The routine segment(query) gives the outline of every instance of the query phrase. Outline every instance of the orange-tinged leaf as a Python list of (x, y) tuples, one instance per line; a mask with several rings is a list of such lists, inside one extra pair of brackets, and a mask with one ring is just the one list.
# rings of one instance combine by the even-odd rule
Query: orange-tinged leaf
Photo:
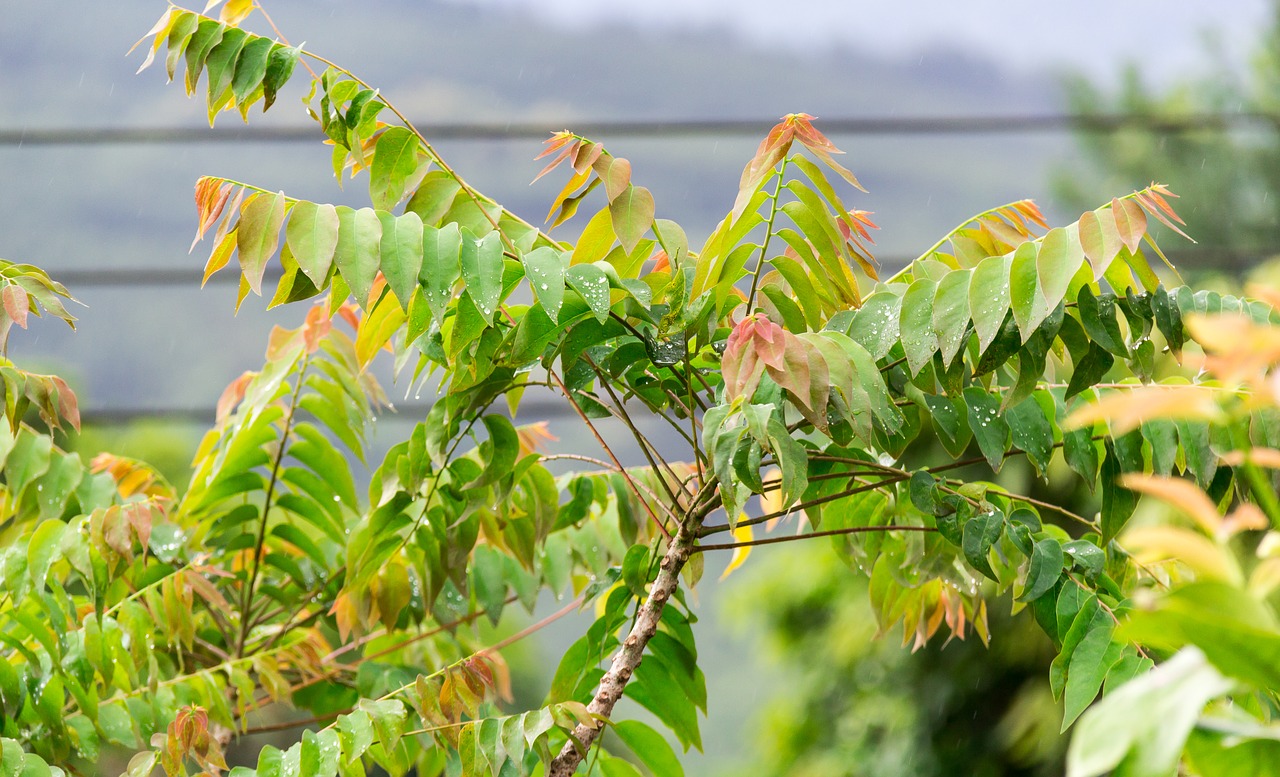
[(1247, 462), (1271, 469), (1280, 469), (1280, 450), (1272, 448), (1253, 448), (1247, 451), (1231, 451), (1221, 456), (1222, 462), (1228, 466), (1237, 467)]
[(655, 204), (652, 195), (646, 188), (629, 185), (625, 191), (610, 202), (609, 208), (613, 228), (622, 247), (629, 253), (634, 250), (639, 241), (652, 225), (655, 212)]
[(547, 215), (545, 221), (551, 221), (563, 204), (573, 193), (587, 182), (590, 176), (590, 170), (580, 173), (575, 173), (569, 180), (553, 200)]
[(11, 283), (5, 285), (0, 292), (5, 312), (9, 319), (25, 330), (27, 326), (30, 300), (26, 291), (17, 285)]
[(1211, 389), (1199, 386), (1140, 386), (1133, 389), (1112, 391), (1098, 401), (1080, 408), (1071, 414), (1061, 426), (1065, 431), (1089, 426), (1100, 421), (1108, 422), (1113, 435), (1119, 435), (1139, 427), (1142, 423), (1157, 419), (1187, 419), (1210, 420), (1218, 418), (1222, 413)]
[(541, 159), (559, 150), (559, 152), (535, 177), (531, 183), (535, 182), (556, 168), (566, 159), (570, 157), (579, 143), (568, 130), (554, 134), (552, 138), (545, 142), (546, 149), (534, 159)]
[[(724, 580), (733, 572), (745, 563), (752, 550), (752, 546), (746, 545), (734, 548), (732, 556), (729, 563), (719, 579)], [(749, 525), (739, 525), (732, 529), (731, 533), (735, 541), (740, 543), (749, 542), (754, 539), (753, 527)], [(739, 521), (744, 521), (747, 517), (745, 513), (740, 515)]]
[(285, 217), (286, 201), (284, 195), (280, 193), (262, 193), (252, 198), (243, 206), (237, 230), (237, 249), (244, 279), (255, 294), (261, 295), (261, 282), (267, 262), (275, 254), (279, 241), (279, 233)]
[(1111, 205), (1111, 211), (1120, 240), (1131, 253), (1137, 252), (1145, 235), (1147, 223), (1145, 213), (1139, 204), (1131, 199), (1122, 200), (1113, 198)]
[(232, 254), (236, 247), (238, 238), (236, 230), (232, 230), (219, 241), (206, 264), (202, 281), (202, 287), (206, 284), (211, 276), (225, 267), (228, 263)]
[[(1154, 216), (1163, 224), (1184, 238), (1194, 243), (1195, 241), (1176, 225), (1185, 223), (1167, 203), (1153, 185), (1153, 186), (1136, 194), (1134, 198), (1139, 202), (1148, 213)], [(1163, 193), (1176, 196), (1166, 190), (1162, 189)]]
[(224, 419), (228, 417), (238, 404), (243, 400), (247, 387), (258, 373), (254, 371), (246, 371), (224, 389), (216, 404), (216, 423), (221, 424)]
[(604, 178), (607, 199), (611, 202), (626, 191), (631, 182), (632, 165), (626, 158), (614, 158), (610, 164)]
[(247, 190), (243, 187), (237, 187), (237, 191), (235, 197), (230, 203), (229, 207), (223, 207), (224, 215), (213, 238), (215, 245), (221, 242), (223, 238), (227, 233), (235, 216), (240, 212), (241, 204)]
[(1209, 355), (1205, 360), (1205, 368), (1223, 380), (1234, 381), (1254, 375), (1280, 360), (1280, 331), (1274, 327), (1258, 325), (1249, 316), (1226, 313), (1213, 315), (1189, 314), (1183, 321), (1193, 340), (1201, 345)]
[(1078, 224), (1081, 245), (1094, 270), (1095, 280), (1102, 277), (1119, 252), (1122, 243), (1115, 220), (1102, 208), (1084, 213), (1080, 218)]
[(559, 438), (550, 432), (548, 422), (542, 421), (517, 427), (516, 432), (519, 443), (521, 456), (545, 449), (547, 443), (558, 441)]
[(189, 249), (189, 253), (194, 250), (195, 245), (202, 239), (207, 230), (221, 215), (230, 196), (232, 188), (231, 184), (225, 184), (220, 187), (208, 188), (204, 197), (201, 196), (201, 190), (198, 186), (196, 197), (199, 219), (197, 231)]
[(1204, 492), (1189, 481), (1179, 478), (1130, 473), (1120, 477), (1120, 484), (1133, 491), (1153, 496), (1179, 509), (1193, 519), (1208, 536), (1216, 536), (1222, 525), (1222, 519), (1212, 501)]

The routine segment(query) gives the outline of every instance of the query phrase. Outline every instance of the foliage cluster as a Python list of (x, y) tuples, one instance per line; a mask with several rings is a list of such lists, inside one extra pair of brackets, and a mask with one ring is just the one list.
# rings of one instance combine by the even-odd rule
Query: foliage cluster
[[(1203, 774), (1229, 774), (1241, 753), (1274, 759), (1273, 698), (1277, 626), (1271, 596), (1277, 563), (1248, 555), (1280, 511), (1266, 468), (1280, 462), (1271, 368), (1279, 357), (1271, 303), (1163, 286), (1150, 225), (1181, 231), (1168, 188), (1154, 184), (1050, 229), (1030, 200), (1006, 204), (965, 221), (892, 278), (878, 279), (867, 213), (848, 208), (830, 177), (859, 186), (807, 114), (785, 116), (746, 164), (733, 208), (696, 253), (620, 156), (566, 130), (547, 141), (545, 175), (569, 168), (547, 216), (552, 227), (595, 207), (575, 245), (557, 240), (471, 188), (377, 90), (322, 57), (240, 28), (256, 3), (232, 0), (215, 17), (170, 7), (143, 42), (192, 95), (204, 87), (209, 115), (271, 106), (299, 68), (319, 64), (304, 101), (331, 148), (335, 177), (367, 173), (371, 208), (332, 207), (227, 178), (205, 177), (196, 184), (197, 240), (213, 230), (206, 278), (238, 258), (241, 304), (276, 260), (284, 270), (269, 306), (318, 299), (299, 328), (272, 332), (263, 368), (230, 384), (181, 491), (140, 462), (105, 456), (88, 466), (53, 443), (55, 426), (77, 422), (66, 384), (5, 366), (3, 608), (0, 612), (0, 772), (88, 771), (106, 746), (137, 748), (128, 775), (222, 771), (226, 743), (261, 726), (261, 711), (278, 704), (308, 711), (311, 724), (291, 748), (264, 747), (249, 774), (361, 774), (373, 763), (393, 774), (682, 774), (674, 748), (648, 724), (612, 718), (623, 695), (652, 712), (683, 748), (700, 747), (699, 714), (708, 708), (688, 589), (700, 581), (704, 552), (732, 550), (737, 568), (756, 545), (827, 536), (836, 554), (865, 573), (879, 630), (902, 626), (904, 644), (923, 646), (939, 632), (988, 640), (988, 608), (1006, 594), (1031, 614), (1058, 651), (1048, 682), (1068, 728), (1084, 713), (1068, 764), (1072, 775), (1172, 773), (1183, 754)], [(529, 631), (483, 646), (467, 624), (535, 603), (543, 590), (597, 606), (597, 620), (564, 654), (541, 708), (511, 712), (501, 648)], [(431, 412), (376, 465), (361, 495), (351, 464), (365, 461), (368, 424), (386, 396), (367, 368), (385, 350), (408, 381), (436, 391)], [(995, 478), (1009, 457), (1025, 457), (1040, 474), (1061, 463), (1102, 493), (1101, 513), (1087, 517), (1002, 486)], [(540, 452), (545, 426), (513, 424), (526, 393), (556, 392), (600, 444), (600, 457)], [(61, 289), (33, 268), (3, 267), (5, 320), (22, 325), (31, 309), (65, 316)], [(1170, 500), (1195, 518), (1194, 527), (1127, 525), (1143, 492)], [(609, 422), (648, 465), (628, 468), (600, 428)], [(682, 442), (679, 458), (653, 437), (651, 418)], [(1156, 358), (1166, 351), (1207, 370), (1194, 373)]]

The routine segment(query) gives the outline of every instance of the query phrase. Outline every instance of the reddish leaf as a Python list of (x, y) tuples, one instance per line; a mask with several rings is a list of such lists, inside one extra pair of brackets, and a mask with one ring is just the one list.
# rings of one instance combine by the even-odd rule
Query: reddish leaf
[(4, 286), (0, 293), (5, 311), (10, 320), (22, 328), (27, 328), (27, 324), (30, 302), (27, 292), (16, 284), (11, 283)]
[(611, 202), (624, 193), (630, 184), (632, 167), (629, 161), (623, 158), (614, 158), (610, 164), (604, 177), (607, 198)]
[(578, 142), (567, 129), (561, 132), (553, 134), (552, 138), (543, 144), (547, 147), (534, 159), (540, 159), (559, 151), (555, 158), (542, 169), (535, 177), (531, 183), (535, 182), (553, 170), (572, 154)]
[(728, 339), (722, 362), (722, 368), (727, 398), (749, 397), (753, 394), (766, 365), (779, 370), (784, 368), (785, 331), (762, 314), (754, 314), (746, 317), (736, 326)]
[(772, 172), (785, 156), (789, 149), (795, 136), (795, 125), (784, 118), (782, 122), (772, 128), (744, 169), (740, 179), (739, 192), (732, 210), (730, 221), (736, 220), (761, 184)]
[(60, 416), (70, 424), (76, 431), (80, 431), (80, 415), (78, 407), (78, 400), (75, 394), (62, 378), (53, 375), (51, 378), (57, 393), (58, 411)]
[(229, 183), (222, 186), (214, 188), (202, 203), (199, 190), (197, 188), (197, 206), (199, 214), (199, 221), (197, 231), (189, 249), (189, 253), (194, 250), (195, 245), (202, 239), (207, 230), (221, 215), (230, 196), (232, 187)]
[(246, 371), (225, 388), (216, 405), (216, 422), (220, 424), (244, 398), (247, 387), (258, 372)]
[(1136, 253), (1140, 246), (1147, 224), (1146, 216), (1140, 205), (1130, 199), (1121, 200), (1113, 198), (1111, 205), (1111, 214), (1114, 219), (1118, 235), (1121, 241), (1131, 253)]
[[(1185, 224), (1162, 197), (1154, 191), (1155, 185), (1139, 193), (1134, 197), (1143, 207), (1147, 212), (1154, 216), (1163, 224), (1184, 238), (1192, 242), (1196, 242), (1173, 222)], [(1170, 192), (1164, 189), (1164, 193), (1175, 196)]]
[(572, 165), (576, 172), (581, 173), (591, 169), (604, 152), (604, 147), (596, 142), (587, 141), (575, 145), (572, 156)]

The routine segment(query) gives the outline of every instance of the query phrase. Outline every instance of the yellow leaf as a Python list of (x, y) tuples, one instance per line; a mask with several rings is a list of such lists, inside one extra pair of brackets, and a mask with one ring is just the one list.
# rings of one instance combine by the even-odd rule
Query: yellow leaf
[(1157, 419), (1186, 419), (1215, 420), (1221, 413), (1212, 390), (1207, 387), (1185, 385), (1181, 386), (1146, 386), (1109, 393), (1097, 402), (1085, 406), (1072, 413), (1063, 424), (1064, 432), (1087, 426), (1100, 421), (1107, 421), (1113, 435), (1119, 436), (1138, 427), (1146, 421)]
[(237, 25), (253, 11), (254, 7), (254, 0), (229, 0), (223, 8), (220, 15), (220, 19), (225, 23), (232, 25)]
[(1260, 563), (1251, 573), (1248, 586), (1251, 593), (1260, 599), (1265, 599), (1280, 586), (1280, 558), (1269, 558)]
[(1153, 496), (1179, 509), (1195, 520), (1205, 533), (1211, 536), (1216, 536), (1222, 528), (1223, 521), (1212, 501), (1203, 491), (1188, 481), (1178, 478), (1136, 474), (1123, 475), (1120, 481), (1123, 486), (1134, 491)]
[(1192, 570), (1202, 579), (1214, 579), (1237, 585), (1242, 582), (1240, 571), (1231, 555), (1223, 548), (1202, 535), (1187, 529), (1165, 526), (1138, 527), (1125, 534), (1122, 543), (1142, 564), (1176, 559)]
[[(745, 562), (751, 551), (751, 545), (735, 547), (730, 562), (720, 577), (720, 580), (724, 580), (734, 571)], [(740, 525), (731, 531), (735, 541), (742, 543), (749, 542), (754, 539), (753, 527), (749, 525)], [(739, 521), (747, 520), (745, 513), (739, 517)]]

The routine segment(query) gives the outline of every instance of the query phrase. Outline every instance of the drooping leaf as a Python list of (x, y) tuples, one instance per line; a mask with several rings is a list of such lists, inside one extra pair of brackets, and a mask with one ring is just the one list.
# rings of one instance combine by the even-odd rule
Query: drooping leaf
[(370, 302), (368, 298), (381, 261), (380, 244), (382, 237), (382, 223), (374, 209), (364, 208), (357, 211), (345, 206), (339, 206), (335, 209), (339, 219), (338, 239), (334, 255), (334, 263), (359, 305), (366, 310)]
[(275, 253), (279, 240), (279, 233), (284, 221), (286, 205), (285, 197), (282, 193), (261, 193), (247, 202), (243, 207), (236, 232), (238, 253), (243, 275), (254, 293), (261, 295), (261, 283), (267, 262)]
[(899, 325), (901, 341), (911, 374), (916, 374), (932, 360), (933, 355), (938, 349), (938, 336), (933, 327), (933, 302), (937, 287), (934, 281), (927, 279), (921, 279), (911, 283), (903, 297)]
[(424, 227), (417, 213), (407, 212), (399, 216), (380, 211), (377, 213), (381, 228), (380, 253), (380, 268), (389, 286), (400, 302), (402, 308), (407, 311), (422, 268), (424, 247)]
[(296, 202), (291, 211), (286, 228), (286, 243), (299, 267), (317, 288), (322, 287), (329, 273), (338, 243), (339, 229), (339, 220), (336, 208), (328, 204), (318, 204), (304, 200)]
[(627, 252), (633, 250), (643, 236), (650, 228), (653, 222), (655, 211), (655, 204), (652, 195), (646, 188), (628, 185), (625, 190), (610, 201), (609, 209), (613, 229), (620, 243)]
[(465, 289), (486, 323), (491, 325), (501, 297), (503, 266), (502, 241), (498, 232), (491, 232), (479, 238), (464, 230), (462, 236), (460, 258), (460, 269)]

